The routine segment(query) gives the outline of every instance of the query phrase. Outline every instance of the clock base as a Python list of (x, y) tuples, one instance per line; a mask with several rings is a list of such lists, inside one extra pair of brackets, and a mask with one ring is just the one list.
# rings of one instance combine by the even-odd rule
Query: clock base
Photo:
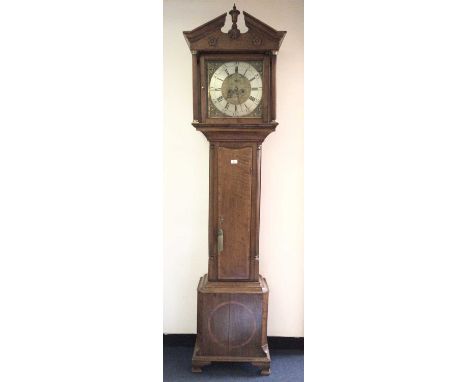
[(241, 282), (231, 281), (208, 281), (207, 274), (200, 279), (198, 290), (198, 304), (197, 337), (192, 359), (192, 372), (201, 372), (203, 367), (215, 362), (249, 362), (256, 366), (261, 368), (261, 375), (270, 375), (270, 357), (267, 340), (267, 322), (269, 289), (265, 279), (260, 275), (258, 281)]
[(252, 365), (260, 368), (260, 375), (267, 376), (271, 374), (271, 370), (270, 367), (271, 361), (269, 353), (268, 344), (266, 344), (264, 348), (265, 353), (265, 357), (252, 357), (230, 356), (202, 356), (198, 355), (198, 335), (195, 346), (193, 354), (192, 361), (192, 372), (197, 373), (201, 373), (203, 367), (208, 366), (212, 364), (212, 362), (242, 362), (251, 363)]

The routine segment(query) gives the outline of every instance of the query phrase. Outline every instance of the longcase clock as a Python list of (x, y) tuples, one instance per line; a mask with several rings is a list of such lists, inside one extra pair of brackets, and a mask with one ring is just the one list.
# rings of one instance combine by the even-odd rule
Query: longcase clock
[(259, 249), (261, 145), (264, 140), (276, 127), (276, 56), (286, 32), (276, 30), (244, 11), (243, 13), (248, 32), (241, 33), (236, 25), (239, 13), (235, 6), (229, 13), (232, 20), (232, 27), (227, 33), (221, 32), (226, 20), (226, 13), (190, 31), (183, 33), (192, 54), (193, 94), (193, 126), (205, 135), (210, 144), (209, 207), (209, 242), (208, 273), (201, 278), (198, 286), (197, 317), (197, 338), (192, 360), (192, 372), (201, 372), (203, 367), (214, 361), (235, 362), (249, 362), (261, 368), (261, 375), (270, 375), (270, 358), (267, 340), (268, 288), (265, 278), (259, 275)]

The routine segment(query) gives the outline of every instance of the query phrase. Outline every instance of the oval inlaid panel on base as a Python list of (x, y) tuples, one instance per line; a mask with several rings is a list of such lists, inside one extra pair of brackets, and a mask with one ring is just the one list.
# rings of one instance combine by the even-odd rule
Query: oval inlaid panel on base
[[(229, 302), (225, 302), (218, 305), (214, 308), (209, 317), (208, 331), (211, 338), (216, 344), (227, 346), (231, 349), (243, 347), (251, 341), (257, 330), (256, 317), (249, 307), (242, 303), (234, 301)], [(229, 325), (228, 334), (226, 337), (226, 317), (228, 317)], [(237, 330), (231, 330), (234, 326)]]

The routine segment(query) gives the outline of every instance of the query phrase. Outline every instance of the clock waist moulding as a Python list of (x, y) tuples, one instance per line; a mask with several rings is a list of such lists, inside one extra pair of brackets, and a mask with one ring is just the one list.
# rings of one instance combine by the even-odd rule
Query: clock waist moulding
[(208, 273), (201, 278), (198, 286), (197, 315), (197, 337), (192, 359), (192, 372), (201, 372), (203, 367), (214, 361), (233, 362), (250, 362), (261, 369), (261, 375), (270, 375), (270, 358), (267, 340), (268, 288), (265, 278), (259, 275), (259, 224), (260, 216), (261, 154), (262, 142), (276, 127), (276, 56), (286, 32), (276, 30), (247, 13), (243, 11), (247, 32), (241, 34), (237, 26), (238, 11), (235, 6), (229, 13), (232, 19), (232, 26), (228, 33), (221, 32), (226, 20), (227, 12), (192, 30), (183, 33), (192, 54), (193, 96), (193, 126), (204, 134), (210, 144), (209, 199), (209, 242)]

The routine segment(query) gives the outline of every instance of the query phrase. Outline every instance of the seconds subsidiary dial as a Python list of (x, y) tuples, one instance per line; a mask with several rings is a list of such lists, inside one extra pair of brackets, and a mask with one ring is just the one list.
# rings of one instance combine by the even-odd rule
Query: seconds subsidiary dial
[(211, 77), (209, 84), (209, 94), (212, 103), (216, 108), (220, 112), (224, 115), (232, 117), (245, 117), (252, 113), (258, 106), (262, 98), (262, 79), (260, 74), (254, 66), (247, 62), (239, 62), (227, 62), (220, 65)]

